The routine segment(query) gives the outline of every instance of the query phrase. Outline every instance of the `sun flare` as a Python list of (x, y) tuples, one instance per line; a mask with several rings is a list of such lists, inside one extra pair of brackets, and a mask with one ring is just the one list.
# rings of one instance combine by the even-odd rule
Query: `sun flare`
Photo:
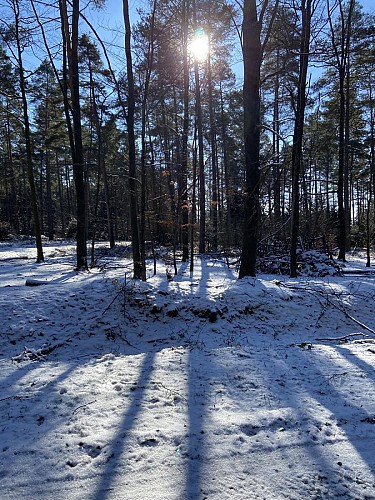
[(195, 60), (199, 62), (203, 62), (207, 59), (209, 52), (210, 48), (209, 39), (207, 35), (201, 27), (195, 31), (193, 40), (189, 43), (189, 52)]

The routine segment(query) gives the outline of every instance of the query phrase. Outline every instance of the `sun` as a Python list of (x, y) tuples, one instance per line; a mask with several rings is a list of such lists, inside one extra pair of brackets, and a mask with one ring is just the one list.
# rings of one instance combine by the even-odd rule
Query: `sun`
[(199, 28), (199, 29), (195, 30), (194, 37), (189, 44), (189, 52), (196, 61), (200, 62), (204, 62), (207, 58), (209, 54), (210, 48), (209, 38), (203, 29)]

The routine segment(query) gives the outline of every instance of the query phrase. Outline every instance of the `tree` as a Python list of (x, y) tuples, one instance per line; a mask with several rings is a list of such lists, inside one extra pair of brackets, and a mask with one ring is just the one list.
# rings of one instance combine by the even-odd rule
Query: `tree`
[(260, 25), (257, 15), (257, 6), (255, 0), (244, 0), (243, 13), (243, 50), (244, 72), (243, 100), (244, 104), (244, 138), (245, 160), (246, 180), (244, 222), (242, 252), (239, 278), (256, 275), (256, 266), (258, 231), (260, 209), (259, 205), (260, 163), (259, 157), (260, 143), (260, 74), (261, 58)]
[(263, 176), (264, 191), (268, 191), (269, 198), (268, 203), (269, 207), (268, 222), (273, 234), (282, 240), (288, 238), (285, 230), (287, 213), (285, 200), (289, 187), (285, 186), (285, 181), (289, 181), (285, 175), (289, 165), (283, 162), (282, 147), (289, 142), (288, 138), (295, 116), (295, 94), (298, 83), (299, 64), (298, 55), (300, 48), (298, 26), (298, 10), (283, 4), (277, 10), (270, 37), (264, 52), (264, 61), (262, 65), (261, 83), (262, 93), (262, 105), (263, 113), (262, 120), (263, 130), (272, 135), (272, 149), (269, 153), (270, 168), (268, 174)]
[(295, 122), (293, 138), (292, 157), (292, 210), (291, 233), (290, 264), (290, 277), (297, 277), (297, 246), (299, 230), (300, 196), (300, 187), (299, 187), (302, 163), (302, 151), (304, 127), (306, 100), (306, 92), (307, 74), (310, 46), (310, 38), (312, 10), (315, 2), (312, 0), (301, 0), (301, 12), (302, 20), (300, 50), (300, 56), (299, 71)]
[(53, 240), (56, 231), (64, 216), (63, 212), (57, 213), (55, 190), (58, 183), (59, 168), (58, 170), (60, 151), (65, 149), (67, 139), (65, 122), (63, 113), (62, 96), (49, 60), (44, 60), (34, 73), (32, 79), (32, 84), (30, 88), (34, 110), (34, 131), (33, 138), (35, 159), (38, 160), (40, 181), (39, 196), (43, 225), (45, 217), (47, 218), (47, 232), (49, 240)]
[(41, 229), (34, 175), (33, 154), (31, 140), (31, 133), (28, 104), (26, 89), (26, 81), (23, 60), (23, 53), (24, 47), (22, 46), (21, 33), (22, 30), (20, 12), (20, 6), (18, 0), (11, 0), (11, 8), (14, 18), (14, 24), (7, 33), (3, 33), (3, 38), (11, 43), (14, 42), (16, 47), (15, 52), (15, 59), (18, 67), (19, 81), (19, 85), (22, 103), (23, 117), (23, 127), (26, 150), (26, 157), (28, 178), (30, 190), (33, 222), (36, 241), (37, 255), (37, 262), (44, 262), (43, 248), (42, 246)]
[[(84, 174), (84, 162), (82, 136), (80, 92), (79, 65), (78, 53), (79, 39), (79, 19), (80, 9), (79, 0), (72, 0), (72, 9), (71, 16), (68, 15), (68, 4), (67, 0), (59, 0), (59, 5), (61, 20), (61, 28), (63, 43), (63, 91), (65, 112), (69, 134), (70, 145), (73, 167), (73, 171), (76, 194), (76, 206), (77, 224), (76, 265), (77, 269), (87, 269), (86, 219), (87, 215), (86, 208), (86, 188)], [(68, 23), (71, 17), (71, 24)]]
[[(199, 253), (204, 254), (206, 250), (206, 180), (204, 158), (203, 126), (202, 107), (202, 102), (200, 77), (199, 62), (197, 56), (194, 59), (194, 72), (195, 94), (195, 115), (198, 150), (197, 158), (199, 181)], [(197, 33), (198, 28), (197, 19), (197, 14), (196, 1), (193, 0), (192, 8), (193, 12), (193, 21), (194, 29)]]
[(151, 76), (154, 62), (154, 48), (155, 42), (154, 35), (157, 0), (154, 0), (150, 17), (149, 26), (149, 34), (146, 53), (145, 56), (145, 71), (142, 100), (141, 105), (141, 201), (140, 234), (141, 256), (143, 267), (142, 279), (146, 280), (145, 259), (145, 247), (146, 213), (146, 187), (147, 148), (146, 138), (147, 118), (147, 110), (149, 97)]
[(189, 247), (188, 243), (189, 239), (188, 226), (189, 221), (188, 200), (187, 184), (188, 176), (188, 145), (189, 121), (189, 73), (188, 50), (188, 28), (189, 6), (189, 0), (183, 0), (182, 23), (183, 69), (183, 120), (182, 143), (182, 157), (180, 177), (181, 183), (179, 191), (180, 195), (181, 225), (182, 262), (187, 262), (189, 257)]
[[(338, 0), (331, 9), (329, 0), (327, 0), (327, 5), (328, 17), (330, 28), (330, 39), (335, 61), (335, 66), (338, 72), (340, 105), (339, 112), (339, 149), (338, 153), (339, 157), (338, 185), (337, 189), (338, 203), (339, 229), (339, 259), (345, 261), (347, 246), (347, 242), (349, 227), (349, 193), (348, 184), (349, 180), (348, 163), (348, 157), (349, 129), (348, 125), (349, 113), (349, 103), (350, 95), (348, 91), (349, 81), (349, 63), (352, 25), (352, 17), (355, 4), (355, 0), (350, 0), (345, 9), (343, 0)], [(335, 30), (333, 19), (333, 11), (339, 6), (339, 31)]]
[(14, 150), (14, 143), (23, 144), (22, 136), (21, 123), (18, 119), (20, 112), (19, 100), (15, 97), (18, 95), (17, 86), (17, 78), (9, 57), (4, 49), (0, 45), (0, 158), (0, 198), (2, 202), (0, 206), (0, 220), (3, 224), (4, 228), (9, 228), (9, 231), (18, 235), (20, 232), (20, 210), (18, 204), (20, 199), (25, 199), (18, 194), (20, 184), (19, 177), (15, 163)]
[(145, 263), (142, 261), (137, 202), (137, 185), (136, 162), (136, 150), (134, 122), (135, 112), (135, 90), (131, 49), (131, 32), (128, 0), (123, 0), (123, 8), (125, 32), (125, 49), (127, 73), (128, 95), (128, 109), (126, 118), (127, 123), (129, 158), (129, 183), (130, 211), (132, 234), (132, 243), (134, 279), (141, 279), (145, 280)]

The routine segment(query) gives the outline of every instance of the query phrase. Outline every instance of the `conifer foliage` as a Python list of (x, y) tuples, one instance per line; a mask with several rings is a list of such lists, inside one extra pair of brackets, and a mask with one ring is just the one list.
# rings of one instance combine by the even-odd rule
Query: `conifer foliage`
[(143, 0), (136, 12), (129, 11), (130, 3), (124, 0), (118, 19), (109, 19), (107, 32), (101, 25), (107, 8), (105, 0), (83, 4), (77, 0), (49, 5), (37, 0), (0, 0), (2, 13), (0, 31), (0, 238), (35, 236), (38, 261), (43, 261), (42, 238), (76, 238), (77, 269), (87, 269), (87, 242), (91, 240), (91, 265), (95, 265), (95, 241), (107, 239), (111, 248), (119, 241), (130, 241), (136, 279), (146, 279), (146, 261), (155, 245), (169, 246), (173, 260), (180, 259), (194, 268), (194, 255), (210, 252), (238, 255), (239, 277), (255, 276), (265, 255), (290, 255), (288, 273), (297, 277), (302, 252), (312, 248), (334, 252), (343, 260), (350, 247), (366, 247), (369, 257), (374, 237), (375, 159), (374, 16), (365, 12), (359, 0), (300, 0), (292, 3), (282, 0), (242, 0)]

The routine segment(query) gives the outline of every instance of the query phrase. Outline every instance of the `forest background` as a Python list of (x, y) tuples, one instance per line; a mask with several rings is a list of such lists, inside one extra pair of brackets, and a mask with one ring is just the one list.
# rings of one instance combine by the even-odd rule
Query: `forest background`
[(193, 267), (193, 254), (222, 251), (238, 255), (242, 249), (242, 263), (248, 260), (240, 275), (254, 274), (260, 257), (290, 253), (290, 263), (278, 271), (297, 275), (299, 251), (314, 247), (330, 252), (337, 251), (341, 261), (351, 247), (366, 247), (370, 266), (370, 252), (374, 236), (375, 139), (374, 87), (375, 83), (374, 18), (369, 1), (275, 0), (233, 2), (206, 0), (155, 0), (148, 2), (81, 2), (61, 0), (55, 7), (36, 0), (1, 0), (0, 97), (0, 239), (23, 235), (36, 237), (37, 259), (43, 261), (42, 238), (77, 238), (77, 268), (87, 267), (87, 239), (91, 240), (91, 264), (95, 265), (95, 240), (107, 238), (112, 248), (117, 240), (131, 240), (135, 277), (145, 279), (145, 258), (156, 245), (167, 245)]

